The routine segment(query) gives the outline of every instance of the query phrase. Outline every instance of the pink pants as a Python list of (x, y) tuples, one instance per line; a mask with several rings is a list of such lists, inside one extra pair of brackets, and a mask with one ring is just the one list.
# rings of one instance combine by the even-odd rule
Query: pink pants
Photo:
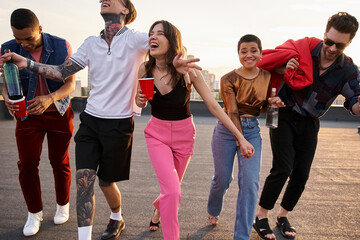
[(192, 117), (183, 120), (173, 121), (167, 121), (158, 119), (152, 116), (144, 131), (146, 139), (149, 157), (159, 182), (160, 188), (160, 194), (157, 199), (153, 202), (154, 207), (160, 210), (163, 236), (165, 240), (175, 240), (180, 239), (178, 217), (178, 211), (181, 198), (181, 181), (191, 157), (193, 153), (195, 138), (195, 129)]

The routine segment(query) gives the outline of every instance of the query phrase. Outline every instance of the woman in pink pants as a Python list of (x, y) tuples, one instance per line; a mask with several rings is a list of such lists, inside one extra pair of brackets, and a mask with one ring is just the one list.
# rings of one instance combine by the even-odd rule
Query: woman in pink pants
[[(178, 219), (178, 211), (181, 198), (181, 189), (180, 184), (194, 149), (195, 129), (190, 109), (190, 93), (192, 83), (213, 115), (217, 117), (236, 137), (243, 155), (250, 158), (254, 153), (254, 148), (243, 136), (224, 112), (218, 103), (214, 99), (205, 82), (200, 71), (196, 70), (191, 74), (186, 76), (177, 72), (172, 60), (183, 50), (181, 35), (178, 29), (169, 22), (162, 20), (154, 23), (151, 27), (149, 33), (149, 60), (141, 65), (139, 69), (139, 78), (150, 77), (154, 78), (154, 86), (155, 94), (153, 99), (149, 101), (151, 105), (151, 118), (144, 131), (150, 160), (158, 179), (160, 187), (160, 194), (153, 204), (155, 208), (154, 214), (150, 222), (150, 230), (155, 231), (159, 229), (160, 217), (162, 221), (163, 238), (167, 240), (175, 240), (180, 239)], [(140, 107), (144, 108), (148, 102), (139, 87), (135, 103)]]

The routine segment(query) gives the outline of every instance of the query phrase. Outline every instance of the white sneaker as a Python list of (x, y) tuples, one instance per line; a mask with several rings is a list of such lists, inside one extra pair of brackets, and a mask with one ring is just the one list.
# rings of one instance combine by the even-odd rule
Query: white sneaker
[(26, 236), (31, 236), (36, 234), (39, 230), (41, 224), (43, 213), (41, 210), (40, 212), (36, 213), (32, 213), (28, 212), (28, 217), (25, 225), (23, 229), (23, 234)]
[(69, 220), (69, 203), (65, 204), (66, 205), (61, 206), (57, 204), (57, 208), (56, 213), (54, 217), (54, 223), (57, 224), (62, 224)]

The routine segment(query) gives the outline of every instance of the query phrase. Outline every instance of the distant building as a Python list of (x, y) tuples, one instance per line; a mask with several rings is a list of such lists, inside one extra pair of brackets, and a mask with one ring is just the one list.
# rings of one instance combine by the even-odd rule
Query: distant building
[(219, 80), (215, 80), (214, 85), (214, 90), (220, 90), (220, 81)]
[[(204, 78), (204, 80), (206, 84), (212, 93), (214, 97), (214, 98), (218, 99), (218, 91), (215, 91), (216, 82), (215, 78), (215, 74), (211, 73), (210, 72), (206, 70), (203, 70), (201, 71)], [(195, 89), (193, 85), (192, 84), (192, 88), (191, 97), (190, 95), (191, 100), (202, 100), (201, 96), (198, 93)], [(196, 57), (193, 55), (187, 55), (186, 59), (192, 59)]]
[(69, 95), (72, 97), (80, 97), (82, 96), (81, 87), (81, 80), (78, 78), (75, 83), (75, 88), (74, 92)]

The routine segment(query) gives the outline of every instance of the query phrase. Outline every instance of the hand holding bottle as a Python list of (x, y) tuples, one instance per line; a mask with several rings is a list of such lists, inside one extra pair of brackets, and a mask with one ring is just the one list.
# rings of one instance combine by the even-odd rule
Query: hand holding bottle
[(1, 68), (3, 68), (3, 65), (7, 62), (11, 62), (15, 64), (16, 64), (19, 69), (20, 70), (26, 68), (27, 68), (27, 58), (24, 57), (17, 54), (13, 52), (8, 52), (10, 53), (5, 53), (5, 54), (1, 56), (2, 63), (0, 63)]
[(266, 115), (266, 126), (273, 129), (278, 127), (278, 119), (279, 107), (285, 107), (285, 105), (277, 95), (276, 97), (276, 88), (272, 88), (271, 91), (271, 98), (270, 96), (268, 100), (269, 104), (268, 109)]
[(282, 100), (277, 96), (273, 97), (269, 97), (268, 100), (269, 105), (275, 105), (277, 108), (284, 107), (286, 106)]
[[(5, 101), (11, 115), (15, 113), (17, 117), (21, 118), (27, 115), (26, 109), (25, 98), (22, 91), (18, 68), (11, 60), (7, 60), (2, 66), (4, 74), (5, 86), (6, 86), (7, 94), (5, 94)], [(10, 55), (10, 50), (6, 48), (5, 53)]]

